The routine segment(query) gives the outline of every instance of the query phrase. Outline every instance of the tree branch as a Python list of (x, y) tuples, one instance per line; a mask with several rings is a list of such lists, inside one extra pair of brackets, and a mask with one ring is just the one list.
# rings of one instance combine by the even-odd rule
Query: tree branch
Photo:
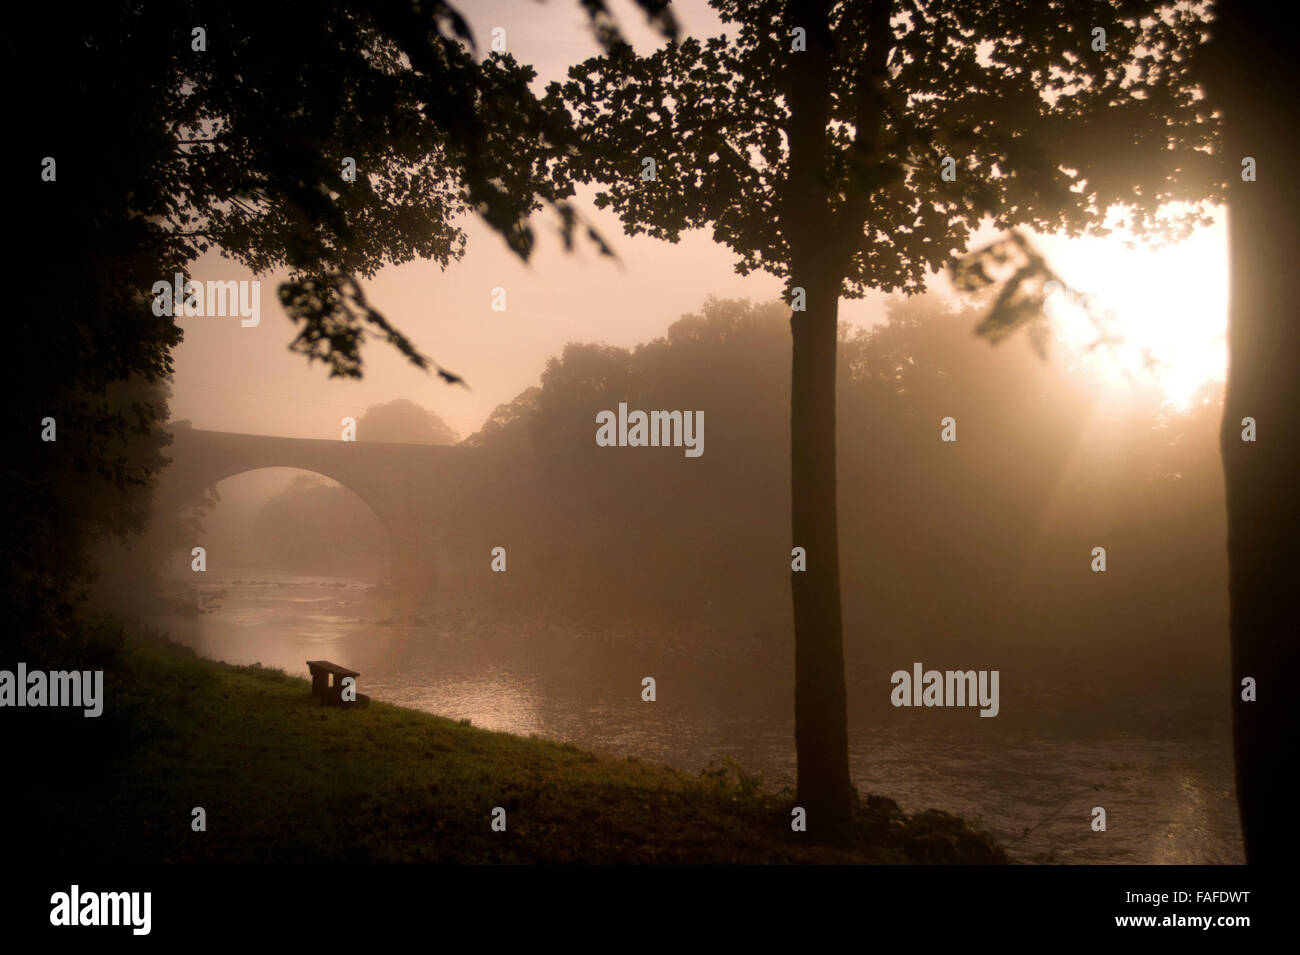
[(868, 12), (866, 55), (855, 74), (856, 101), (854, 122), (855, 128), (854, 140), (849, 150), (850, 169), (861, 188), (851, 191), (834, 222), (836, 246), (846, 258), (852, 256), (864, 225), (870, 200), (870, 194), (882, 181), (881, 139), (887, 103), (885, 85), (888, 74), (888, 58), (893, 46), (893, 33), (890, 23), (892, 0), (874, 0)]
[(812, 239), (824, 229), (829, 208), (829, 193), (825, 175), (828, 124), (831, 118), (832, 42), (829, 0), (812, 0), (802, 3), (790, 0), (785, 11), (787, 31), (798, 26), (806, 30), (807, 50), (788, 54), (783, 79), (789, 113), (785, 131), (788, 144), (787, 174), (780, 198), (781, 212), (779, 216), (791, 254), (790, 273), (802, 280), (816, 272), (829, 273), (824, 257), (801, 259), (801, 251), (817, 247)]

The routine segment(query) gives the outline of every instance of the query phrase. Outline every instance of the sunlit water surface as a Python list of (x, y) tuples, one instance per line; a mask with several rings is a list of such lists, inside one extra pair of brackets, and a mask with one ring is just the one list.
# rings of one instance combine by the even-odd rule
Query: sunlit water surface
[[(379, 699), (497, 730), (564, 741), (610, 755), (663, 763), (693, 772), (730, 758), (773, 788), (794, 784), (793, 705), (787, 672), (743, 649), (703, 651), (644, 632), (609, 633), (467, 614), (428, 614), (394, 624), (391, 606), (356, 580), (252, 572), (210, 580), (195, 589), (200, 614), (167, 613), (156, 623), (205, 656), (237, 664), (260, 663), (306, 677), (306, 659), (329, 658), (361, 672), (360, 689)], [(968, 720), (895, 719), (890, 722), (854, 720), (850, 728), (851, 768), (858, 789), (892, 796), (907, 812), (936, 808), (962, 815), (991, 831), (1020, 861), (1075, 863), (1243, 863), (1234, 799), (1230, 737), (1224, 732), (1179, 739), (1110, 735), (1092, 740), (994, 730), (972, 710)], [(648, 674), (657, 678), (658, 699), (653, 705), (640, 701), (641, 679)], [(1094, 805), (1107, 809), (1107, 831), (1094, 833), (1089, 825)], [(866, 692), (850, 675), (849, 695)], [(935, 712), (899, 710), (901, 717)]]

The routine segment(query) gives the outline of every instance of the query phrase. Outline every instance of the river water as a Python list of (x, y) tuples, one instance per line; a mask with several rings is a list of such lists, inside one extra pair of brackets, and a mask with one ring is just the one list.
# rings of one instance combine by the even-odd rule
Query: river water
[[(366, 584), (348, 579), (249, 572), (212, 578), (177, 595), (155, 624), (204, 656), (236, 664), (260, 663), (306, 677), (308, 659), (330, 659), (360, 671), (359, 688), (373, 698), (472, 723), (483, 728), (568, 742), (609, 755), (665, 764), (693, 772), (730, 758), (773, 788), (793, 784), (795, 766), (791, 680), (788, 664), (739, 647), (708, 649), (630, 628), (615, 635), (572, 625), (546, 624), (487, 614), (427, 613), (394, 621), (391, 604)], [(940, 711), (902, 709), (862, 713), (852, 703), (868, 691), (850, 671), (850, 760), (857, 788), (895, 798), (906, 812), (937, 808), (967, 817), (993, 833), (1019, 862), (1241, 864), (1244, 860), (1234, 800), (1230, 736), (1221, 730), (1188, 735), (1106, 732), (1089, 739), (1005, 720), (979, 718), (974, 710), (921, 720)], [(657, 680), (657, 701), (641, 701), (641, 680), (647, 675)], [(1107, 831), (1092, 831), (1092, 808), (1105, 807)]]

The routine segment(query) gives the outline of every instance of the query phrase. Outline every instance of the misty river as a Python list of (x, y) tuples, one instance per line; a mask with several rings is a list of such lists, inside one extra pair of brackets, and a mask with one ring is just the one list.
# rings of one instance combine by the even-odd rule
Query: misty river
[[(377, 700), (407, 706), (493, 730), (550, 738), (619, 758), (631, 757), (695, 772), (729, 758), (773, 788), (794, 784), (792, 669), (786, 663), (738, 648), (703, 650), (630, 629), (618, 634), (494, 615), (428, 612), (395, 625), (390, 602), (357, 580), (248, 571), (242, 576), (232, 573), (172, 596), (178, 608), (153, 622), (204, 656), (236, 664), (259, 663), (305, 677), (307, 659), (330, 659), (360, 671), (359, 689)], [(933, 807), (961, 815), (992, 832), (1019, 861), (1071, 863), (1242, 863), (1244, 859), (1233, 793), (1231, 742), (1226, 730), (1190, 738), (1111, 734), (1090, 740), (988, 725), (999, 720), (905, 719), (921, 711), (895, 710), (888, 719), (857, 714), (852, 702), (867, 691), (849, 671), (851, 768), (858, 789), (893, 797), (909, 813)], [(649, 674), (657, 680), (657, 702), (641, 702), (641, 679)], [(1090, 831), (1091, 809), (1106, 807), (1107, 832)]]

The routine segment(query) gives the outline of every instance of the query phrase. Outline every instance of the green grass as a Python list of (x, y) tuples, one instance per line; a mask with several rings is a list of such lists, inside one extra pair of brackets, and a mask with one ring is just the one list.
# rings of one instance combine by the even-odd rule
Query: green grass
[[(52, 785), (29, 804), (33, 838), (88, 862), (677, 863), (922, 862), (1006, 862), (994, 842), (948, 814), (932, 812), (906, 817), (890, 799), (865, 796), (858, 811), (858, 845), (849, 851), (818, 848), (807, 834), (789, 831), (793, 794), (764, 792), (754, 779), (732, 769), (697, 775), (643, 763), (597, 756), (570, 745), (494, 732), (383, 703), (346, 711), (317, 704), (306, 681), (260, 667), (236, 667), (208, 661), (167, 640), (128, 640), (121, 667), (115, 667), (111, 710), (98, 720), (62, 723), (81, 756), (44, 778)], [(491, 812), (497, 805), (507, 810), (507, 831), (491, 831)], [(207, 831), (191, 831), (191, 809), (207, 809)]]

